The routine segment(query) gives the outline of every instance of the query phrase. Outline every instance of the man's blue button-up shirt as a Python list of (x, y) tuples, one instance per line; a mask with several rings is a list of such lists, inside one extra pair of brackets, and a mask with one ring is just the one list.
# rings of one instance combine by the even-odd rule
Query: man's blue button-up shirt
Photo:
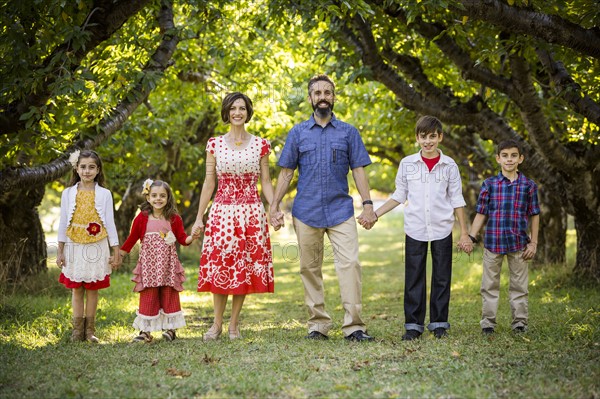
[(349, 194), (348, 180), (347, 176), (350, 169), (369, 165), (371, 160), (357, 129), (351, 125), (337, 120), (334, 114), (331, 120), (324, 128), (317, 124), (312, 114), (310, 119), (294, 126), (290, 131), (278, 162), (278, 166), (294, 170), (298, 168), (298, 177), (297, 194), (292, 207), (292, 215), (307, 225), (318, 228), (332, 227), (345, 221), (354, 215), (354, 210), (352, 198)]

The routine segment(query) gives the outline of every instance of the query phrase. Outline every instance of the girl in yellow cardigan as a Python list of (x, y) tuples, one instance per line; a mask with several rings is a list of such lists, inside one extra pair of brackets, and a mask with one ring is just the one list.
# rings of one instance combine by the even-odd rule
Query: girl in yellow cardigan
[[(98, 290), (109, 287), (110, 283), (111, 265), (117, 268), (120, 264), (119, 243), (114, 218), (114, 206), (111, 192), (105, 188), (102, 161), (95, 151), (77, 150), (71, 154), (69, 159), (74, 169), (70, 184), (63, 192), (61, 198), (61, 207), (58, 238), (57, 265), (63, 269), (58, 280), (67, 288), (72, 289), (73, 329), (71, 341), (88, 341), (96, 343), (98, 339), (95, 335), (95, 321), (98, 299)], [(110, 256), (109, 245), (113, 251), (113, 257)]]

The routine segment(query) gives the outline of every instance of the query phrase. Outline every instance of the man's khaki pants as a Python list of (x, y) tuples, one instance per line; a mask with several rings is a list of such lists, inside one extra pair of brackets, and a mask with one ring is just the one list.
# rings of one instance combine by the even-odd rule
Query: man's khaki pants
[(334, 263), (339, 282), (341, 298), (345, 313), (342, 331), (347, 336), (358, 330), (366, 331), (365, 325), (361, 319), (362, 299), (361, 267), (358, 258), (358, 235), (355, 221), (353, 217), (340, 224), (329, 228), (316, 228), (306, 225), (296, 218), (292, 219), (298, 240), (300, 256), (300, 271), (305, 293), (305, 300), (309, 313), (308, 328), (309, 332), (316, 331), (326, 335), (332, 327), (332, 319), (325, 310), (324, 288), (323, 284), (322, 267), (324, 255), (324, 233), (328, 235), (332, 248), (325, 251), (328, 255), (325, 261)]
[[(523, 251), (519, 251), (506, 254), (510, 273), (509, 288), (509, 300), (512, 316), (511, 328), (514, 329), (518, 327), (527, 327), (528, 321), (528, 264), (522, 257)], [(502, 263), (505, 255), (494, 253), (484, 248), (483, 263), (483, 271), (481, 289), (482, 300), (483, 304), (482, 309), (482, 319), (480, 323), (481, 328), (495, 328), (496, 324), (496, 317), (498, 306), (501, 269)]]

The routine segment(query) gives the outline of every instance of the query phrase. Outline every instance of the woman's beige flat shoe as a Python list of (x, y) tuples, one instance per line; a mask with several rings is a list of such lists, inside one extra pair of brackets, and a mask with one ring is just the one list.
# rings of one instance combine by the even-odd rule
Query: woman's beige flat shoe
[(236, 325), (234, 330), (231, 330), (231, 325), (229, 328), (229, 336), (230, 340), (241, 339), (242, 337), (242, 336), (239, 330), (239, 325)]
[(222, 327), (215, 324), (213, 324), (210, 328), (203, 336), (203, 340), (206, 341), (212, 341), (217, 340), (220, 336), (222, 332)]

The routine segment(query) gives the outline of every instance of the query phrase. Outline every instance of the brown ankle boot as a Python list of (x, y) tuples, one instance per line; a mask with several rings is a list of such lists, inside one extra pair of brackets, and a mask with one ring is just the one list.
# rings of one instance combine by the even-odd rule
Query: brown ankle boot
[(94, 335), (95, 333), (95, 317), (86, 317), (85, 320), (85, 340), (86, 340), (93, 343), (98, 343), (99, 339)]
[(73, 317), (72, 320), (73, 329), (72, 333), (71, 338), (70, 337), (71, 342), (75, 342), (84, 341), (85, 318), (83, 317)]

